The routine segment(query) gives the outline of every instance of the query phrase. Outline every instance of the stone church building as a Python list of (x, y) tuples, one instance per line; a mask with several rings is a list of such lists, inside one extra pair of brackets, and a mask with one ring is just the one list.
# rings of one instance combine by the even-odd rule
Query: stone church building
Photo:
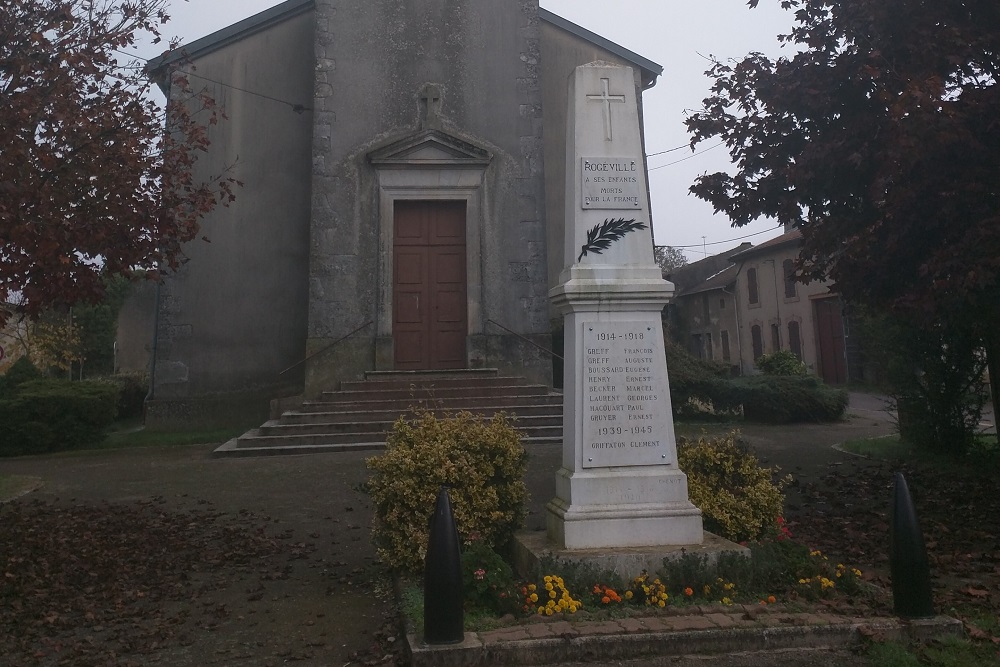
[(155, 422), (257, 415), (273, 397), (315, 393), (370, 370), (490, 367), (552, 385), (552, 326), (548, 292), (563, 268), (566, 173), (567, 80), (576, 66), (599, 60), (632, 68), (637, 94), (655, 84), (661, 66), (538, 7), (538, 0), (290, 0), (153, 61), (152, 72), (169, 96), (168, 71), (179, 68), (224, 106), (228, 118), (211, 129), (211, 148), (197, 166), (204, 179), (228, 169), (244, 184), (231, 207), (220, 207), (203, 221), (203, 239), (187, 245), (184, 265), (149, 294), (151, 383), (148, 417)]

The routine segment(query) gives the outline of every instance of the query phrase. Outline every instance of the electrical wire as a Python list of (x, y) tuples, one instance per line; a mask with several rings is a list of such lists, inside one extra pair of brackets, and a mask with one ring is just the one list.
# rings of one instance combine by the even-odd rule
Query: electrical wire
[[(246, 89), (199, 74), (196, 72), (177, 68), (175, 71), (188, 76), (194, 77), (237, 91), (288, 106), (296, 113), (299, 114), (313, 110), (300, 103), (295, 103), (268, 95), (255, 91)], [(126, 52), (119, 49), (114, 49), (117, 53), (149, 63), (150, 59), (131, 53)]]
[(702, 248), (711, 245), (722, 245), (772, 232), (782, 228), (783, 224), (778, 226), (758, 232), (735, 238), (716, 242), (688, 245), (674, 245), (662, 246), (680, 249), (691, 248)]
[(681, 159), (655, 167), (649, 168), (648, 171), (652, 171), (664, 168), (665, 167), (677, 164), (701, 155), (724, 145), (721, 141), (720, 143)]

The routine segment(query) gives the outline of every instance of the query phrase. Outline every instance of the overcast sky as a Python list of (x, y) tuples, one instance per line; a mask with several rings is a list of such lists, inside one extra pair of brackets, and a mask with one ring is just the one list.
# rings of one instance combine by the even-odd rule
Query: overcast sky
[[(654, 231), (657, 244), (682, 247), (691, 261), (703, 257), (703, 247), (711, 255), (739, 244), (738, 238), (757, 233), (748, 240), (756, 244), (780, 234), (772, 221), (760, 221), (744, 228), (732, 228), (726, 216), (714, 215), (710, 205), (688, 194), (688, 188), (697, 175), (729, 168), (725, 147), (712, 148), (714, 142), (701, 145), (694, 157), (686, 146), (689, 141), (683, 122), (686, 110), (697, 110), (708, 93), (710, 80), (704, 76), (710, 54), (724, 60), (742, 57), (753, 50), (774, 56), (782, 52), (775, 35), (789, 31), (793, 16), (781, 9), (779, 0), (763, 0), (757, 9), (749, 10), (744, 0), (541, 0), (541, 6), (665, 67), (656, 86), (644, 94), (647, 153), (651, 155), (682, 146), (686, 148), (649, 158)], [(275, 5), (280, 0), (173, 0), (165, 34), (190, 42)], [(146, 53), (155, 56), (158, 49), (149, 49)]]

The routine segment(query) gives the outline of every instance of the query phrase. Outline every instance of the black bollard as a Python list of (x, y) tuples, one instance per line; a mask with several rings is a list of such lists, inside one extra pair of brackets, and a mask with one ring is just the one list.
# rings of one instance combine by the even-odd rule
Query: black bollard
[(459, 537), (447, 490), (442, 486), (438, 496), (434, 513), (431, 518), (429, 539), (425, 565), (424, 590), (424, 641), (428, 644), (446, 644), (461, 643), (464, 639), (464, 600)]
[(895, 614), (905, 618), (922, 618), (935, 616), (932, 599), (929, 562), (923, 537), (919, 527), (915, 508), (903, 473), (896, 473), (890, 523), (890, 564)]

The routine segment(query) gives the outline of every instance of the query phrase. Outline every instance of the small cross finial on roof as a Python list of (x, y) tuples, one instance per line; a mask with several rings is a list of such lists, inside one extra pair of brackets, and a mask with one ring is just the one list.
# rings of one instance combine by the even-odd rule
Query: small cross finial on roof
[(613, 141), (612, 128), (612, 102), (625, 104), (626, 100), (624, 95), (614, 95), (610, 94), (610, 78), (601, 78), (602, 89), (600, 94), (588, 94), (586, 98), (590, 101), (602, 102), (604, 106), (603, 110), (606, 138), (607, 141)]
[(437, 84), (428, 83), (422, 87), (419, 94), (420, 108), (420, 121), (421, 129), (439, 128), (441, 123), (440, 115), (442, 102), (442, 96), (441, 87)]

